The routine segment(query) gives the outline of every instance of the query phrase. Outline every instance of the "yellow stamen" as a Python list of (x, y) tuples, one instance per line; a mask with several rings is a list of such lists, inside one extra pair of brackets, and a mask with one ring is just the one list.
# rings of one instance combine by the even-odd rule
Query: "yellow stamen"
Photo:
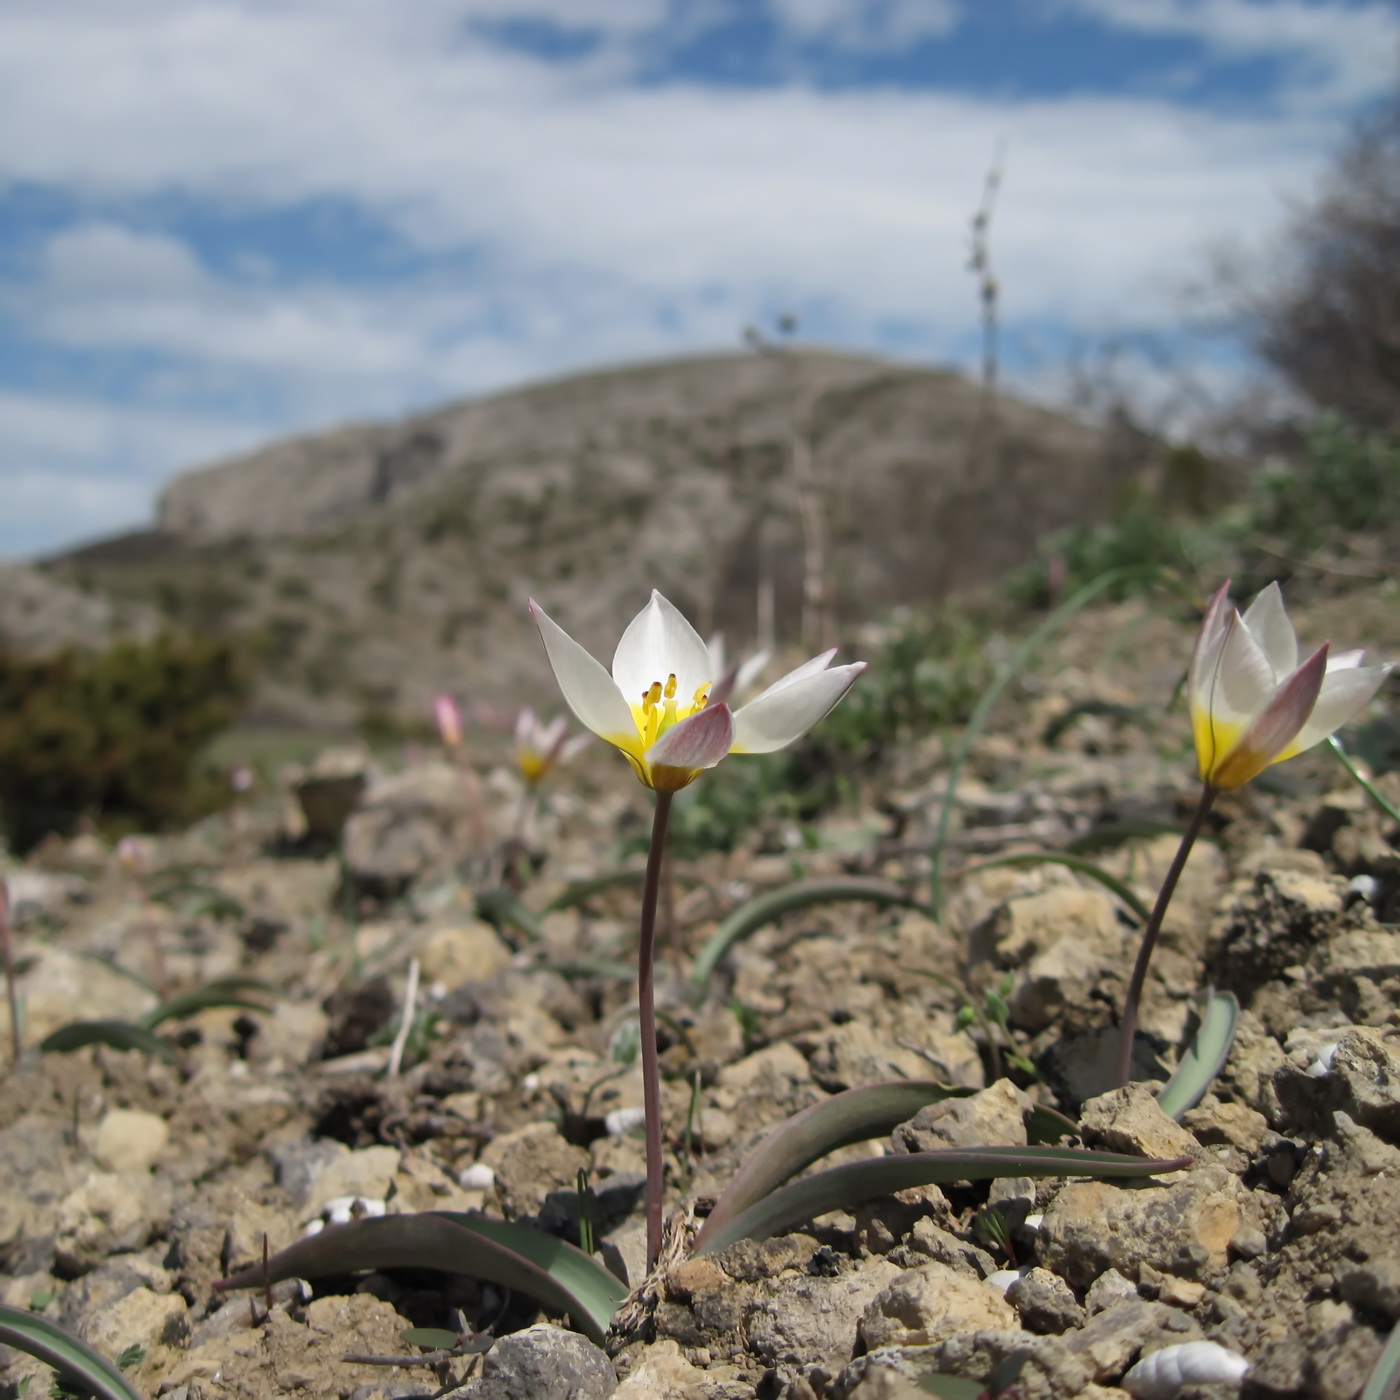
[(670, 673), (664, 691), (664, 695), (667, 700), (674, 700), (677, 692), (677, 678), (675, 673)]
[(708, 692), (711, 682), (706, 682), (697, 689), (694, 695), (692, 712), (697, 712), (705, 707), (708, 702)]

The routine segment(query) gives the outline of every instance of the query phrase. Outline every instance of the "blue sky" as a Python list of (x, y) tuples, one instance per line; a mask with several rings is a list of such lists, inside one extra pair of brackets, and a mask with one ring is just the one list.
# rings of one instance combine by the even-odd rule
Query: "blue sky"
[(285, 433), (392, 414), (573, 369), (655, 355), (737, 347), (741, 326), (795, 310), (805, 338), (932, 362), (973, 364), (977, 343), (975, 289), (966, 269), (967, 225), (994, 149), (1004, 143), (1006, 176), (992, 231), (1012, 381), (1048, 397), (1064, 386), (1066, 350), (1139, 334), (1175, 337), (1185, 316), (1182, 293), (1224, 241), (1264, 252), (1290, 201), (1308, 195), (1348, 120), (1394, 83), (1400, 18), (1379, 0), (114, 0), (6, 0), (0, 25), (0, 554), (27, 555), (144, 521), (170, 474)]

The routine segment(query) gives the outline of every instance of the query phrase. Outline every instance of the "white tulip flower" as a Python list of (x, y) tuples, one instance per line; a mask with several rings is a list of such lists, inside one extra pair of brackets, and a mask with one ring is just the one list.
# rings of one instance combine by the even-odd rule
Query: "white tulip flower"
[(614, 655), (611, 674), (531, 600), (530, 607), (566, 702), (582, 724), (626, 755), (642, 783), (660, 792), (676, 792), (731, 753), (767, 753), (795, 742), (832, 709), (866, 666), (860, 663), (830, 668), (834, 648), (797, 668), (735, 711), (727, 704), (734, 679), (715, 675), (711, 651), (684, 616), (656, 590), (648, 603), (626, 628)]
[(1238, 789), (1269, 766), (1308, 750), (1355, 716), (1377, 691), (1392, 667), (1385, 665), (1362, 666), (1362, 650), (1329, 657), (1327, 643), (1300, 665), (1297, 641), (1276, 581), (1262, 591), (1243, 615), (1228, 604), (1228, 581), (1211, 599), (1191, 658), (1187, 691), (1200, 777), (1215, 789)]

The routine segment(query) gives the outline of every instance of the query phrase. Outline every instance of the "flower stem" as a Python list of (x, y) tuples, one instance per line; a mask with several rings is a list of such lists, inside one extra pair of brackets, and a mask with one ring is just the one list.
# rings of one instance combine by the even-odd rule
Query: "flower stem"
[(645, 1120), (647, 1182), (646, 1187), (648, 1269), (655, 1265), (661, 1249), (663, 1216), (664, 1156), (654, 990), (654, 961), (657, 903), (673, 793), (657, 789), (654, 821), (643, 890), (639, 955), (639, 1013)]
[(1119, 1087), (1127, 1086), (1130, 1078), (1132, 1054), (1138, 1019), (1138, 1009), (1149, 965), (1166, 911), (1192, 848), (1202, 828), (1219, 789), (1206, 782), (1203, 786), (1200, 799), (1169, 868), (1144, 931), (1125, 1000), (1121, 1023), (1117, 1081)]

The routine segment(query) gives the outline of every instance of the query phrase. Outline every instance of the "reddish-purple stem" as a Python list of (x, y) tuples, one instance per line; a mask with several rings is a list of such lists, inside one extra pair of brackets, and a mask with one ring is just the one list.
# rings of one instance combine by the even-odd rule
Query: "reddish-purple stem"
[(648, 1267), (654, 1266), (661, 1250), (663, 1218), (664, 1154), (654, 991), (654, 961), (656, 918), (661, 869), (666, 846), (668, 823), (673, 793), (657, 789), (654, 820), (643, 889), (639, 953), (639, 1011), (645, 1121), (647, 1184), (646, 1188)]
[(1117, 1073), (1117, 1085), (1124, 1088), (1129, 1082), (1134, 1041), (1138, 1020), (1138, 1010), (1149, 965), (1166, 911), (1192, 848), (1202, 828), (1219, 789), (1207, 783), (1203, 785), (1201, 797), (1166, 875), (1155, 905), (1145, 927), (1125, 1000), (1120, 1027), (1120, 1040)]

